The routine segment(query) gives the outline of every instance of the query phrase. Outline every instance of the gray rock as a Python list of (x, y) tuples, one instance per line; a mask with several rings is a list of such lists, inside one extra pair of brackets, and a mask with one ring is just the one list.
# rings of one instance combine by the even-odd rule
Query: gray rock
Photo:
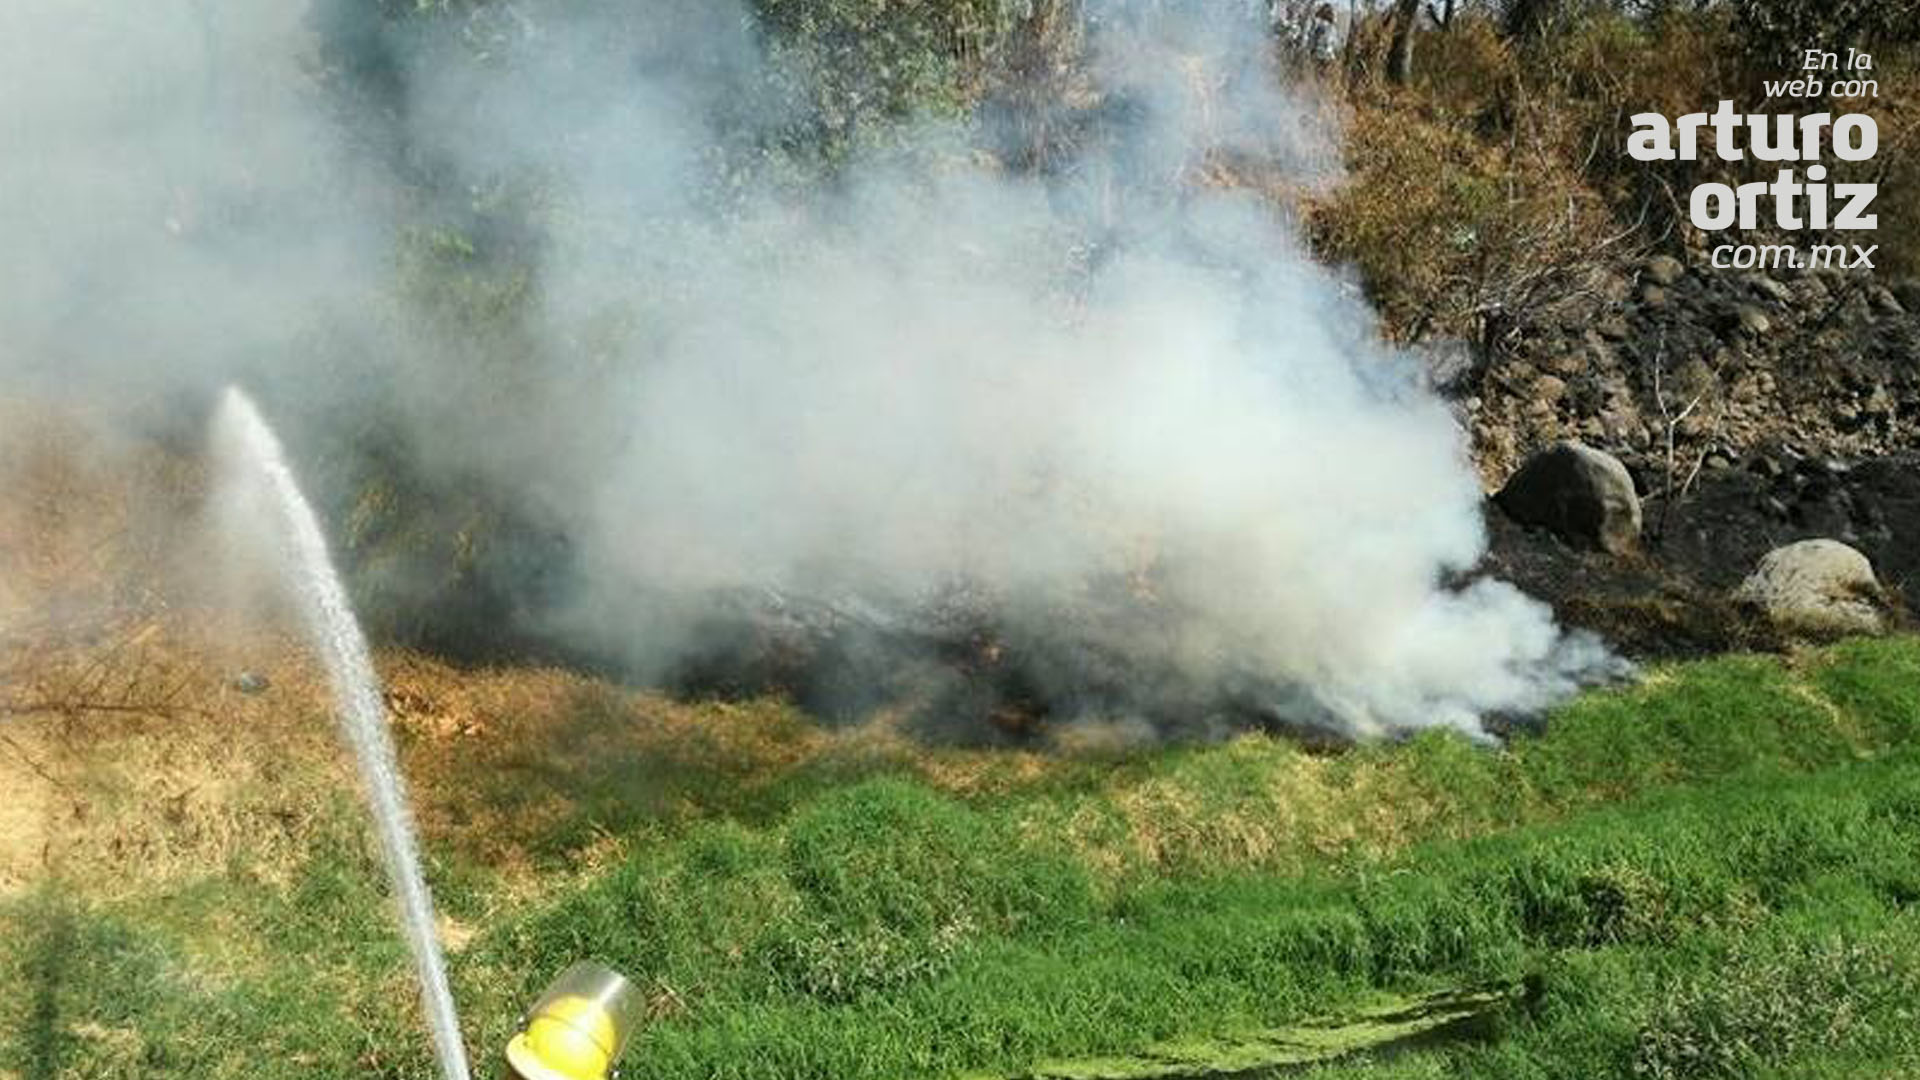
[(1606, 441), (1614, 443), (1633, 443), (1645, 434), (1645, 425), (1641, 423), (1630, 406), (1604, 408), (1597, 418), (1597, 430)]
[(1740, 305), (1735, 312), (1735, 322), (1740, 332), (1749, 336), (1757, 337), (1767, 334), (1772, 328), (1772, 322), (1765, 313), (1756, 307), (1749, 305)]
[(1642, 511), (1630, 475), (1622, 463), (1609, 454), (1577, 442), (1563, 440), (1533, 455), (1494, 498), (1504, 512), (1519, 523), (1547, 528), (1571, 542), (1619, 555), (1637, 548), (1642, 524)]
[(1789, 629), (1825, 634), (1877, 633), (1884, 627), (1878, 604), (1882, 591), (1867, 556), (1847, 545), (1832, 539), (1809, 539), (1774, 549), (1762, 558), (1756, 570), (1738, 589), (1735, 597), (1758, 605), (1776, 625)]
[(1590, 281), (1589, 286), (1596, 295), (1611, 303), (1618, 303), (1626, 300), (1632, 294), (1632, 282), (1625, 275), (1612, 272), (1605, 272), (1597, 275)]
[(1685, 274), (1685, 266), (1677, 259), (1668, 255), (1655, 255), (1646, 260), (1642, 267), (1642, 278), (1657, 285), (1670, 286), (1680, 280)]
[(1754, 292), (1768, 299), (1783, 303), (1791, 301), (1793, 294), (1790, 288), (1776, 279), (1765, 275), (1756, 274), (1749, 277), (1748, 282)]

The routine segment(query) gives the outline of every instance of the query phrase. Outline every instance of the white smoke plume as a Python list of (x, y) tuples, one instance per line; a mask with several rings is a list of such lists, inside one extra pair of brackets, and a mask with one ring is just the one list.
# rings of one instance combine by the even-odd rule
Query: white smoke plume
[[(15, 0), (0, 33), (31, 93), (0, 98), (10, 150), (0, 212), (34, 241), (0, 256), (5, 370), (86, 370), (115, 383), (160, 367), (321, 385), (312, 336), (376, 343), (381, 353), (329, 370), (372, 371), (434, 467), (472, 470), (535, 506), (566, 533), (575, 589), (542, 624), (658, 671), (695, 642), (674, 597), (741, 587), (912, 606), (963, 582), (1026, 640), (1079, 636), (1106, 654), (1196, 686), (1234, 685), (1367, 735), (1439, 724), (1477, 733), (1482, 715), (1541, 708), (1610, 664), (1598, 645), (1557, 630), (1545, 607), (1494, 581), (1448, 589), (1483, 553), (1480, 494), (1458, 426), (1334, 275), (1313, 262), (1271, 199), (1211, 179), (1225, 161), (1308, 184), (1331, 177), (1337, 142), (1314, 108), (1282, 87), (1262, 25), (1239, 4), (1138, 0), (1086, 4), (1084, 102), (1048, 168), (1013, 172), (986, 153), (997, 132), (968, 118), (918, 118), (859, 139), (826, 183), (795, 177), (770, 147), (809, 117), (799, 95), (764, 92), (807, 80), (730, 3), (626, 5), (534, 1), (478, 8), (461, 33), (395, 48), (404, 94), (378, 152), (351, 156), (311, 79), (312, 26), (288, 0), (168, 6), (165, 16), (94, 0), (87, 33), (64, 26), (75, 4)], [(374, 331), (348, 314), (386, 309), (395, 226), (416, 209), (374, 177), (380, 152), (446, 179), (469, 206), (528, 189), (530, 308), (500, 357), (464, 358), (420, 325)], [(51, 41), (123, 62), (85, 65), (90, 84)]]
[(0, 226), (7, 239), (0, 260), (0, 369), (10, 386), (126, 402), (196, 384), (212, 374), (263, 364), (341, 310), (364, 309), (363, 293), (381, 262), (383, 218), (339, 168), (339, 142), (313, 97), (300, 52), (307, 36), (299, 3), (187, 0), (131, 5), (105, 0), (19, 0), (0, 6)]

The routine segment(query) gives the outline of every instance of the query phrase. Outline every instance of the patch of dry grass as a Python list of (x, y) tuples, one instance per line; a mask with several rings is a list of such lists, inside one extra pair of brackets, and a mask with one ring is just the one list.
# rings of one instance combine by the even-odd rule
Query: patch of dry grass
[[(320, 680), (284, 638), (268, 633), (218, 638), (195, 585), (177, 586), (200, 551), (193, 540), (203, 478), (197, 462), (152, 443), (115, 442), (81, 417), (0, 401), (0, 792), (0, 895), (15, 893), (54, 876), (106, 897), (231, 869), (274, 879), (303, 858), (311, 826), (344, 770), (331, 741)], [(248, 696), (233, 685), (239, 671), (254, 671), (270, 680), (270, 693)]]
[[(176, 639), (155, 630), (134, 641), (103, 645), (108, 657), (88, 659), (91, 649), (46, 650), (35, 683), (45, 705), (8, 717), (0, 731), (0, 788), (9, 791), (6, 834), (0, 838), (0, 892), (22, 889), (49, 875), (110, 895), (227, 871), (281, 881), (303, 858), (314, 824), (329, 813), (334, 792), (350, 790), (351, 774), (333, 739), (318, 681), (294, 659), (246, 667), (265, 672), (273, 688), (258, 696), (241, 693), (230, 684), (228, 665), (181, 649)], [(73, 674), (99, 670), (82, 685), (68, 681)]]

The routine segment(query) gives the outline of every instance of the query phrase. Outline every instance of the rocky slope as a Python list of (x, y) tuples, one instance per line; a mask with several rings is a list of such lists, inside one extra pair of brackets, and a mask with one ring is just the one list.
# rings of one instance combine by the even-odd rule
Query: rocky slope
[(1532, 454), (1558, 440), (1578, 440), (1623, 462), (1644, 505), (1642, 542), (1631, 552), (1609, 555), (1520, 524), (1490, 504), (1488, 518), (1494, 548), (1486, 567), (1551, 602), (1566, 620), (1601, 631), (1638, 655), (1658, 655), (1780, 645), (1779, 635), (1730, 596), (1768, 550), (1795, 540), (1832, 537), (1861, 550), (1872, 562), (1895, 610), (1920, 568), (1920, 282), (1886, 282), (1867, 272), (1714, 270), (1702, 252), (1687, 262), (1666, 254), (1604, 269), (1549, 308), (1497, 321), (1483, 344), (1432, 349), (1434, 381), (1454, 402), (1472, 436), (1477, 462), (1490, 489), (1499, 489)]
[(1469, 423), (1482, 473), (1497, 486), (1528, 451), (1556, 439), (1575, 438), (1611, 452), (1632, 469), (1643, 492), (1665, 489), (1670, 434), (1676, 487), (1690, 476), (1734, 469), (1763, 451), (1787, 457), (1859, 459), (1920, 447), (1920, 282), (1885, 283), (1872, 274), (1829, 270), (1756, 272), (1712, 269), (1703, 257), (1691, 266), (1665, 255), (1602, 270), (1561, 302), (1496, 324), (1477, 362), (1440, 379)]

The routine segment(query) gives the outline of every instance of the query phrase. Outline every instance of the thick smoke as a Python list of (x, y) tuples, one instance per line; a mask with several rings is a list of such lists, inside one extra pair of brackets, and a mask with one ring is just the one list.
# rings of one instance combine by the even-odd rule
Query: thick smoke
[(385, 215), (370, 192), (348, 182), (326, 112), (316, 107), (302, 54), (306, 33), (300, 4), (188, 0), (136, 5), (106, 0), (13, 0), (0, 6), (0, 211), (0, 370), (10, 388), (67, 394), (124, 405), (272, 362), (341, 312), (361, 310), (384, 262)]
[[(5, 365), (129, 373), (149, 365), (186, 365), (207, 378), (267, 364), (268, 377), (313, 382), (315, 326), (392, 351), (372, 366), (434, 465), (477, 471), (565, 533), (574, 589), (538, 616), (544, 630), (658, 673), (703, 646), (698, 598), (715, 590), (821, 597), (869, 611), (924, 612), (959, 594), (1003, 636), (1068, 669), (1094, 658), (1122, 673), (1038, 688), (1118, 720), (1142, 703), (1088, 687), (1150, 681), (1143, 701), (1194, 702), (1221, 688), (1258, 708), (1371, 733), (1440, 724), (1475, 732), (1483, 714), (1538, 709), (1608, 663), (1598, 646), (1562, 635), (1543, 606), (1494, 581), (1447, 589), (1483, 553), (1480, 495), (1458, 426), (1401, 357), (1377, 342), (1365, 307), (1307, 253), (1270, 200), (1217, 177), (1234, 167), (1300, 184), (1328, 181), (1336, 154), (1317, 110), (1282, 89), (1263, 30), (1237, 3), (1088, 3), (1081, 70), (1062, 93), (1077, 100), (1044, 167), (1012, 172), (986, 151), (1004, 136), (987, 121), (927, 118), (849, 135), (827, 181), (787, 166), (793, 132), (832, 129), (808, 104), (806, 67), (762, 41), (748, 12), (723, 3), (493, 5), (452, 35), (380, 44), (399, 94), (358, 114), (362, 139), (345, 144), (310, 78), (311, 26), (290, 3), (213, 4), (171, 10), (169, 34), (131, 34), (162, 18), (93, 3), (105, 42), (63, 25), (75, 5), (27, 0), (0, 37), (38, 84), (0, 104), (15, 151), (0, 192), (10, 228), (35, 240), (6, 254)], [(424, 325), (340, 331), (340, 314), (381, 291), (399, 221), (448, 208), (408, 206), (368, 177), (400, 174), (458, 193), (461, 210), (515, 200), (531, 299), (508, 340), (509, 358), (464, 358)], [(125, 61), (83, 64), (43, 50), (50, 39)]]

